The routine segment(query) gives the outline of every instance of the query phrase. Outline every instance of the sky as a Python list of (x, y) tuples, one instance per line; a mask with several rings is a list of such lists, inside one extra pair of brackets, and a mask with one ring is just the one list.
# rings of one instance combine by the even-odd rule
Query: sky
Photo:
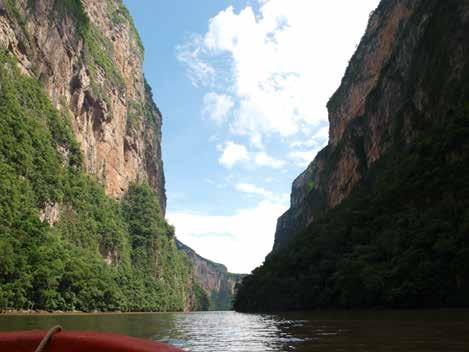
[(291, 184), (327, 143), (328, 131), (327, 101), (338, 87), (347, 65), (365, 31), (369, 15), (378, 5), (379, 0), (327, 0), (124, 0), (132, 15), (145, 47), (145, 75), (153, 90), (155, 102), (163, 113), (163, 154), (168, 202), (167, 220), (176, 227), (176, 237), (206, 258), (226, 265), (231, 272), (248, 273), (261, 264), (272, 248), (277, 218), (289, 208)]

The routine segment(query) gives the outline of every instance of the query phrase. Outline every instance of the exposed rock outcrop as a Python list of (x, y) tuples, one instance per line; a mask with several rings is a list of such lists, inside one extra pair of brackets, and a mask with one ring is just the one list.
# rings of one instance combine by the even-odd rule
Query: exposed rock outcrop
[(294, 181), (290, 210), (279, 219), (274, 249), (266, 258), (264, 264), (245, 277), (238, 288), (234, 304), (236, 310), (246, 312), (358, 308), (420, 308), (469, 307), (469, 285), (463, 278), (469, 277), (469, 212), (469, 40), (469, 0), (383, 0), (371, 17), (367, 31), (349, 65), (340, 87), (329, 102), (330, 138), (328, 146), (320, 152), (305, 172)]
[[(224, 266), (205, 260), (181, 243), (177, 249), (173, 229), (164, 219), (166, 201), (161, 146), (162, 115), (153, 101), (152, 92), (143, 75), (143, 47), (128, 11), (120, 0), (0, 0), (0, 106), (1, 110), (0, 191), (2, 217), (0, 221), (0, 251), (10, 262), (8, 270), (0, 270), (0, 287), (9, 286), (7, 291), (0, 289), (0, 308), (35, 306), (48, 309), (95, 311), (148, 311), (206, 309), (230, 309), (234, 288), (241, 276), (229, 274)], [(56, 275), (43, 270), (43, 261), (48, 264), (53, 258)], [(29, 288), (18, 294), (12, 289), (18, 282)]]
[(161, 156), (161, 114), (153, 102), (151, 92), (145, 81), (143, 73), (143, 47), (127, 11), (120, 0), (14, 0), (0, 0), (0, 44), (16, 56), (20, 64), (21, 71), (40, 80), (54, 105), (59, 109), (68, 113), (73, 130), (82, 150), (86, 170), (103, 183), (108, 195), (119, 199), (125, 193), (130, 183), (137, 181), (148, 181), (158, 196), (161, 209), (164, 214), (166, 203), (163, 168)]
[[(395, 135), (402, 136), (407, 144), (413, 144), (415, 126), (438, 118), (438, 114), (447, 110), (446, 101), (440, 97), (451, 95), (460, 77), (466, 61), (464, 57), (467, 53), (467, 32), (468, 1), (462, 1), (384, 0), (371, 15), (367, 30), (356, 52), (352, 58), (339, 88), (328, 103), (330, 127), (328, 146), (320, 152), (312, 163), (293, 183), (291, 198), (291, 208), (278, 220), (274, 250), (284, 247), (290, 239), (303, 230), (319, 216), (329, 209), (334, 208), (350, 195), (354, 188), (364, 177), (370, 168), (396, 141)], [(439, 53), (431, 48), (433, 38), (441, 39), (443, 35), (447, 41), (446, 46), (447, 53)], [(441, 79), (442, 74), (446, 75), (443, 86), (435, 86), (434, 82)], [(440, 13), (446, 15), (439, 18)], [(455, 92), (454, 97), (460, 96)]]
[(245, 276), (241, 274), (235, 274), (229, 273), (227, 269), (224, 265), (213, 262), (200, 256), (193, 250), (176, 239), (176, 242), (178, 249), (185, 253), (189, 259), (193, 267), (193, 279), (204, 291), (207, 295), (209, 299), (209, 310), (232, 310), (232, 302), (236, 286), (242, 279)]

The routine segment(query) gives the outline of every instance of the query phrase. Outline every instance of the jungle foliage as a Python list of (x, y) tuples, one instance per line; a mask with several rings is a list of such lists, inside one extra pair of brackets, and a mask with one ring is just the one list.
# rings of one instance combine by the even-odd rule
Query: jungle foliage
[[(121, 203), (108, 198), (100, 184), (82, 170), (82, 156), (70, 128), (68, 118), (53, 107), (38, 81), (20, 74), (16, 61), (3, 49), (0, 53), (0, 302), (0, 309), (22, 309), (98, 311), (161, 311), (186, 309), (191, 291), (191, 268), (185, 256), (176, 249), (173, 231), (161, 215), (156, 196), (147, 184), (133, 184)], [(46, 209), (58, 209), (60, 215), (51, 226), (45, 219)]]
[[(464, 56), (455, 61), (452, 52), (467, 52), (467, 43), (458, 39), (467, 32), (467, 20), (460, 15), (464, 5), (459, 1), (432, 1), (421, 2), (413, 12), (408, 24), (402, 28), (395, 53), (382, 69), (377, 87), (367, 96), (367, 111), (377, 111), (386, 108), (382, 104), (387, 85), (392, 82), (402, 86), (402, 108), (395, 114), (387, 127), (387, 138), (382, 144), (386, 151), (379, 160), (370, 165), (364, 159), (363, 141), (356, 139), (354, 153), (366, 168), (363, 179), (340, 205), (319, 215), (312, 224), (296, 236), (292, 233), (287, 248), (269, 254), (264, 264), (243, 280), (235, 300), (235, 309), (241, 311), (264, 311), (327, 308), (358, 308), (381, 307), (404, 308), (453, 307), (469, 307), (469, 92), (468, 88), (469, 66)], [(354, 55), (341, 85), (356, 81), (356, 74), (361, 71), (362, 57)], [(417, 45), (413, 50), (407, 47), (405, 36), (420, 28), (423, 21), (427, 21)], [(337, 157), (345, 146), (341, 140), (327, 160), (325, 174), (327, 179), (328, 169), (335, 166)], [(340, 88), (328, 104), (329, 109), (336, 109), (348, 90)], [(348, 125), (354, 132), (352, 123), (362, 120), (363, 136), (369, 136), (366, 113)], [(423, 109), (416, 108), (415, 99), (417, 91), (426, 96), (427, 103)], [(383, 11), (391, 2), (382, 2), (376, 11)], [(407, 57), (405, 64), (399, 64), (403, 57)], [(365, 38), (361, 45), (369, 45)]]
[(444, 118), (427, 121), (417, 131), (416, 142), (409, 146), (398, 143), (372, 167), (368, 175), (347, 200), (318, 219), (284, 249), (269, 255), (264, 264), (247, 277), (240, 286), (235, 301), (235, 309), (239, 311), (276, 311), (319, 308), (384, 307), (412, 308), (469, 306), (469, 104), (450, 109)]

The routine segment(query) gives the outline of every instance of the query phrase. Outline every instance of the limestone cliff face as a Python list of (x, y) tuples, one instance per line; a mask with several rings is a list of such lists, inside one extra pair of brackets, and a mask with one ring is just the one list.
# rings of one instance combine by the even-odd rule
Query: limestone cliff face
[(193, 250), (179, 241), (176, 241), (177, 246), (189, 259), (193, 268), (193, 279), (204, 291), (207, 295), (210, 301), (209, 310), (232, 310), (232, 300), (234, 296), (236, 284), (240, 282), (245, 275), (239, 274), (235, 274), (229, 273), (224, 265), (215, 263), (200, 256)]
[[(163, 168), (161, 156), (161, 114), (153, 102), (151, 91), (144, 78), (142, 66), (143, 60), (143, 47), (127, 11), (119, 0), (0, 0), (0, 45), (5, 47), (16, 56), (23, 72), (40, 80), (51, 100), (57, 108), (68, 113), (73, 130), (81, 146), (86, 170), (102, 182), (108, 195), (118, 198), (125, 193), (130, 183), (147, 180), (158, 195), (161, 209), (164, 214), (166, 203)], [(68, 151), (62, 150), (65, 158)]]
[[(288, 241), (324, 212), (340, 204), (366, 175), (368, 170), (393, 144), (400, 135), (409, 145), (413, 142), (415, 126), (423, 124), (434, 119), (447, 108), (443, 96), (447, 96), (460, 79), (467, 53), (467, 39), (469, 4), (467, 0), (451, 0), (443, 2), (434, 0), (383, 0), (370, 17), (367, 30), (350, 62), (340, 86), (328, 103), (330, 129), (328, 146), (320, 152), (312, 163), (293, 183), (290, 208), (278, 221), (274, 250), (285, 246)], [(438, 53), (431, 47), (432, 38), (446, 37), (445, 52)], [(436, 86), (431, 82), (442, 74), (446, 75), (443, 79), (445, 85)], [(437, 71), (432, 71), (434, 67), (438, 67)]]

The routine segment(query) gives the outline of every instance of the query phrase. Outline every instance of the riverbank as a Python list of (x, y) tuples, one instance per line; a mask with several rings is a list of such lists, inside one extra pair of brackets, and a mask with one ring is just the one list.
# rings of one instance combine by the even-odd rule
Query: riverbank
[(0, 312), (0, 317), (7, 316), (30, 316), (28, 315), (37, 316), (82, 316), (105, 315), (132, 315), (159, 314), (174, 313), (183, 314), (192, 312), (129, 312), (116, 311), (112, 312), (104, 312), (96, 311), (92, 312), (70, 311), (54, 311), (30, 310), (32, 311), (24, 310), (19, 311), (8, 311)]

